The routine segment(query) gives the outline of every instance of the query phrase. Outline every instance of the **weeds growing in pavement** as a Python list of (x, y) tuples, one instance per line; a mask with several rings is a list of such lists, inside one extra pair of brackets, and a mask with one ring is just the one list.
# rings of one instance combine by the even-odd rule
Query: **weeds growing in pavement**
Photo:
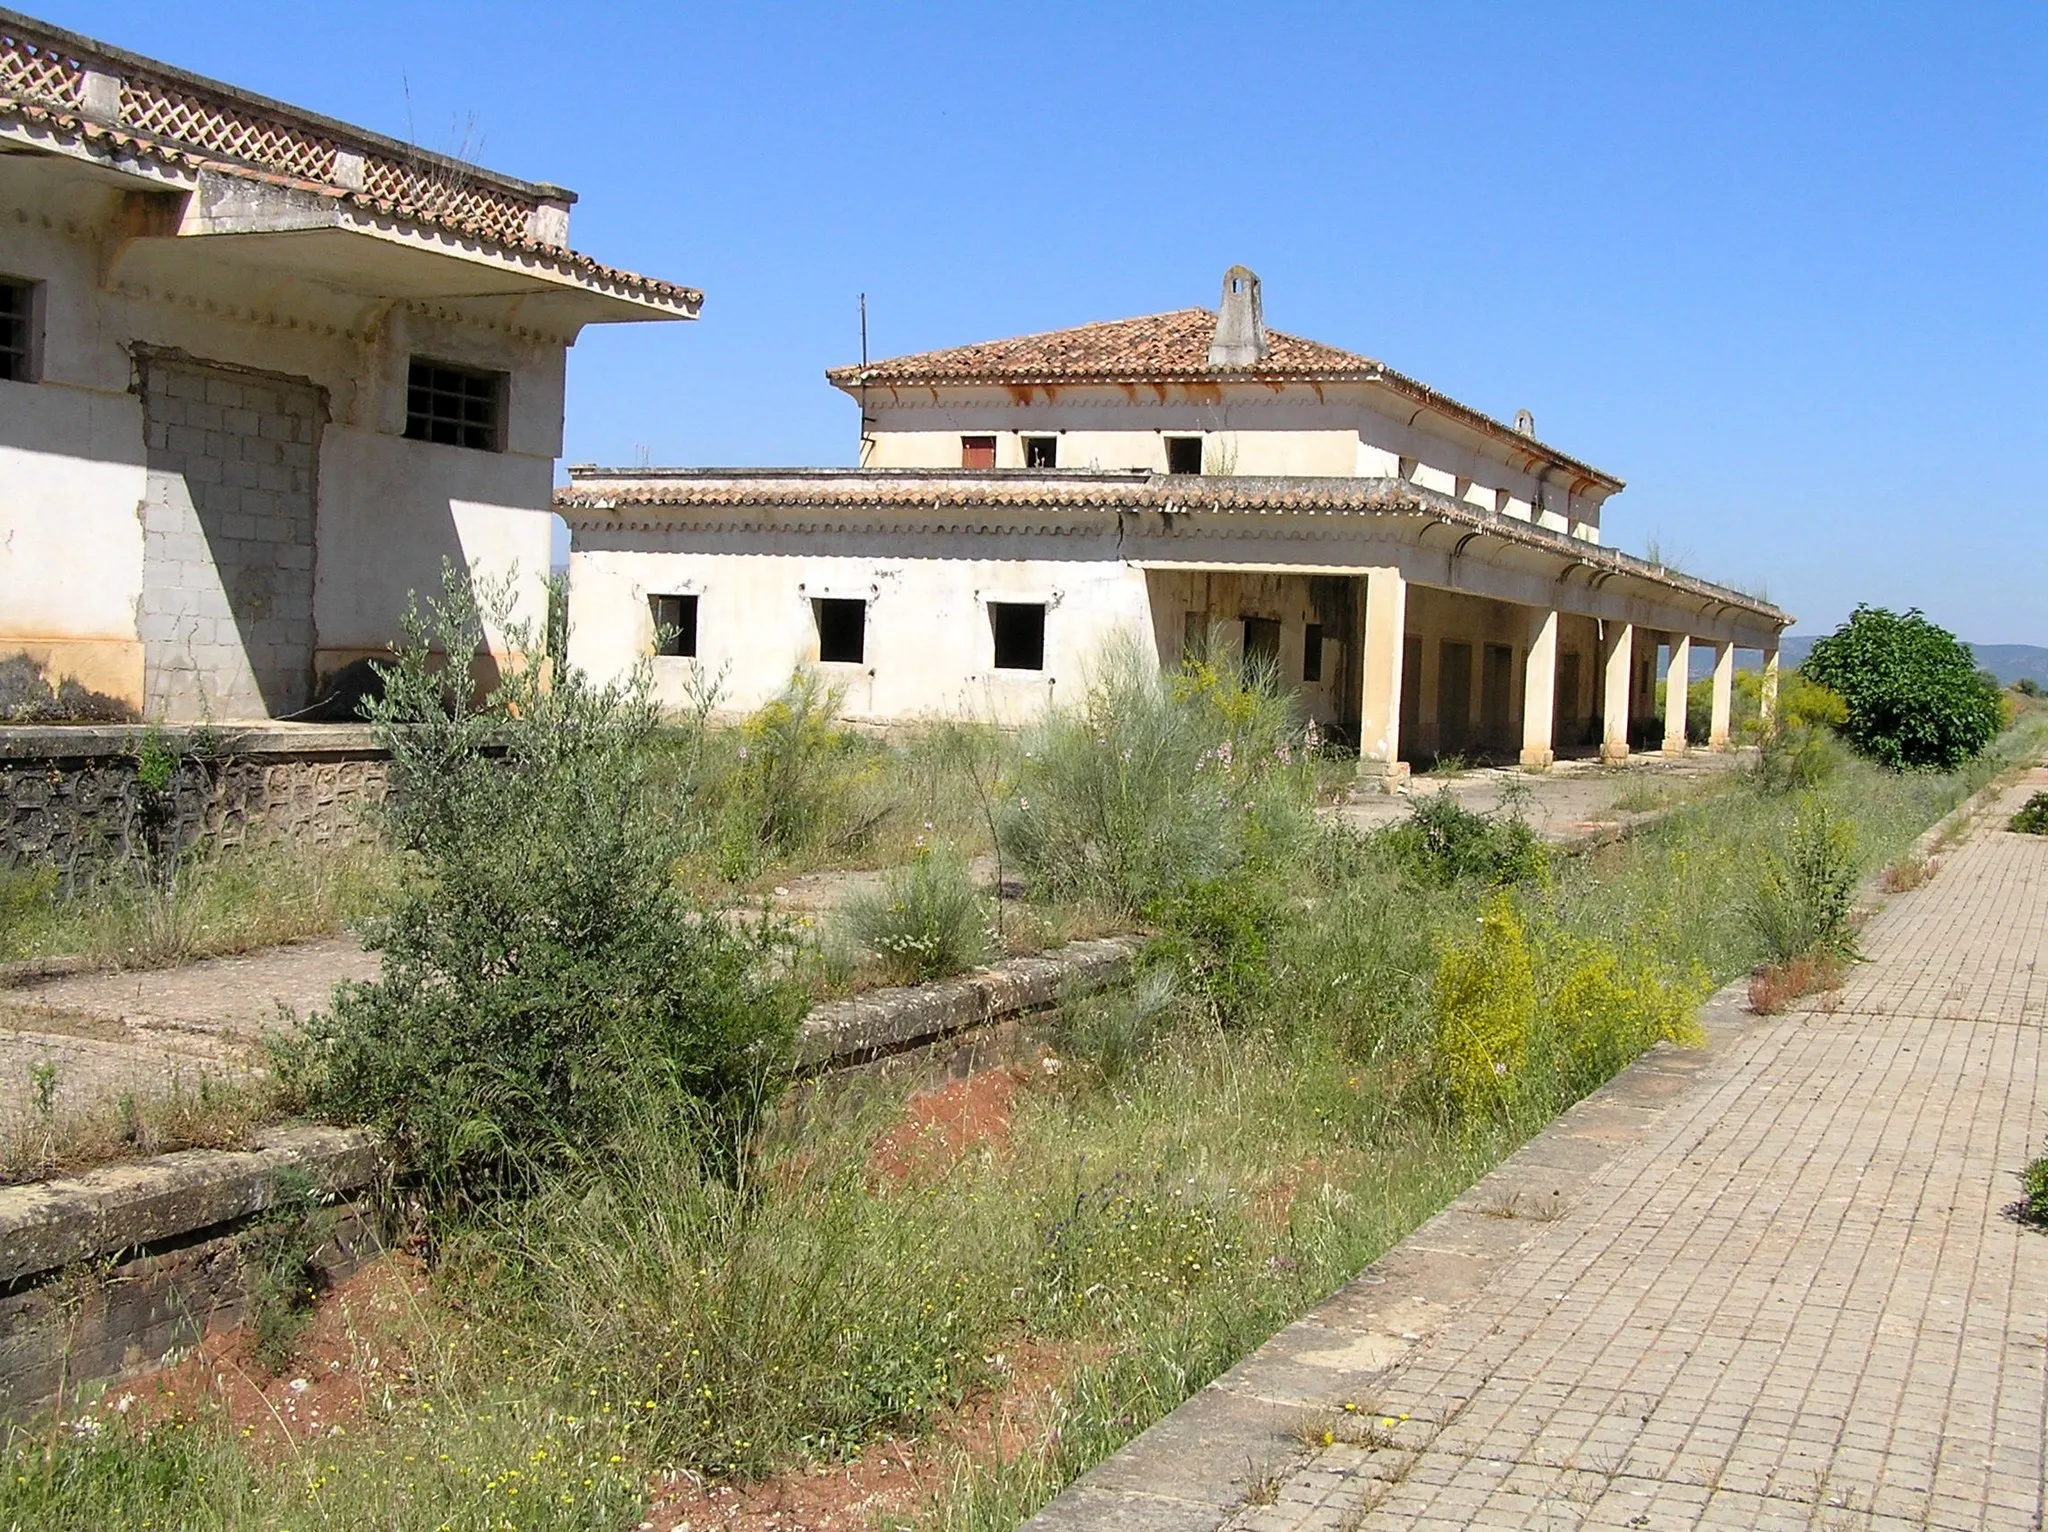
[(2009, 819), (2008, 828), (2013, 832), (2034, 835), (2048, 835), (2048, 792), (2037, 792)]

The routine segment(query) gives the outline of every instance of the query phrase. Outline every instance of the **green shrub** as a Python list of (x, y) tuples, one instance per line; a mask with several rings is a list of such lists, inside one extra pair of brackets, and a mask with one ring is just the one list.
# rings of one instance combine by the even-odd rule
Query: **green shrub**
[(1523, 927), (1509, 896), (1503, 891), (1488, 898), (1475, 936), (1448, 944), (1439, 958), (1431, 999), (1436, 1025), (1436, 1059), (1457, 1107), (1468, 1117), (1486, 1116), (1511, 1101), (1518, 1085), (1537, 1008), (1535, 974)]
[(959, 973), (987, 961), (993, 949), (988, 901), (975, 886), (967, 863), (953, 853), (920, 847), (908, 866), (889, 872), (880, 890), (856, 893), (841, 906), (836, 921), (854, 945), (872, 954), (892, 983), (920, 983)]
[(2048, 792), (2037, 792), (2010, 818), (2008, 826), (2013, 832), (2036, 835), (2048, 835)]
[(690, 903), (676, 888), (677, 829), (645, 789), (649, 740), (659, 722), (644, 669), (627, 682), (599, 687), (567, 667), (548, 685), (540, 662), (506, 662), (491, 693), (479, 701), (448, 679), (434, 655), (474, 653), (489, 614), (514, 654), (538, 655), (533, 636), (500, 619), (506, 599), (451, 572), (431, 614), (408, 616), (409, 644), (393, 663), (371, 715), (391, 761), (390, 831), (410, 857), (392, 910), (366, 926), (367, 944), (384, 955), (377, 982), (348, 985), (291, 1040), (277, 1044), (279, 1070), (320, 1115), (374, 1125), (441, 1199), (458, 1205), (529, 1186), (542, 1171), (601, 1152), (630, 1110), (656, 1099), (694, 1121), (700, 1140), (728, 1159), (769, 1093), (801, 1008), (792, 988), (764, 977), (765, 961), (788, 941), (780, 927), (730, 922)]
[(1138, 640), (1122, 634), (1104, 650), (1094, 681), (1079, 705), (1053, 706), (1029, 732), (998, 827), (1005, 853), (1021, 870), (1035, 896), (1092, 902), (1133, 917), (1172, 899), (1188, 883), (1220, 877), (1256, 853), (1272, 855), (1303, 842), (1312, 831), (1313, 771), (1291, 701), (1230, 664), (1191, 663), (1166, 678)]
[(1408, 819), (1379, 832), (1381, 839), (1413, 877), (1427, 887), (1447, 888), (1462, 884), (1497, 885), (1546, 881), (1549, 855), (1527, 823), (1514, 813), (1499, 817), (1467, 810), (1449, 790), (1415, 795)]
[(1191, 881), (1150, 911), (1151, 918), (1163, 928), (1151, 955), (1171, 968), (1185, 993), (1199, 1000), (1219, 1023), (1232, 1024), (1249, 1020), (1264, 1010), (1272, 995), (1275, 946), (1291, 912), (1284, 885), (1278, 872), (1255, 862), (1222, 875)]
[(1818, 642), (1800, 669), (1840, 697), (1847, 712), (1841, 732), (1861, 752), (1895, 770), (1923, 767), (1950, 770), (1980, 753), (2000, 731), (2004, 721), (2000, 690), (1993, 679), (1978, 670), (1969, 648), (1914, 609), (1900, 615), (1886, 609), (1859, 605), (1846, 624)]
[(1783, 965), (1808, 956), (1824, 956), (1848, 962), (1857, 954), (1852, 918), (1856, 870), (1854, 823), (1843, 820), (1825, 799), (1813, 796), (1799, 810), (1784, 848), (1770, 854), (1760, 885), (1747, 908), (1748, 918), (1768, 960)]

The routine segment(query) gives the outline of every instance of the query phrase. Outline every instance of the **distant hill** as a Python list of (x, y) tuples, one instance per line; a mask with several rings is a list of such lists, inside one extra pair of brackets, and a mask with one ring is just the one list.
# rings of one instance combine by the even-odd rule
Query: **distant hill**
[[(2019, 644), (1970, 644), (1980, 667), (1989, 671), (2005, 686), (2023, 678), (2030, 678), (2048, 687), (2048, 647)], [(1781, 652), (1782, 662), (1788, 666), (1800, 663), (1810, 651), (1816, 640), (1814, 636), (1787, 636), (1783, 641)]]

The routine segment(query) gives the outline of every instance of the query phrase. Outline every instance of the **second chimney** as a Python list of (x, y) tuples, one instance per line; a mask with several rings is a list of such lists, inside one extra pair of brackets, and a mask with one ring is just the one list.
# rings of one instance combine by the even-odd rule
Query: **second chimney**
[(1250, 269), (1241, 265), (1233, 265), (1225, 274), (1215, 333), (1208, 352), (1208, 363), (1211, 368), (1238, 368), (1249, 367), (1264, 359), (1270, 351), (1263, 325), (1260, 280)]

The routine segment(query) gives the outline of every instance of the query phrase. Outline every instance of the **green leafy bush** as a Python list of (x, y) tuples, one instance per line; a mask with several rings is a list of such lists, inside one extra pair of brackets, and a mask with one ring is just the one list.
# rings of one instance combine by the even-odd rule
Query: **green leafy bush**
[(892, 983), (921, 983), (961, 972), (987, 961), (993, 949), (988, 901), (975, 886), (966, 862), (950, 852), (920, 847), (909, 866), (889, 872), (880, 891), (863, 891), (849, 898), (838, 913), (838, 923), (854, 945), (874, 955)]
[(459, 1205), (527, 1187), (545, 1170), (599, 1153), (630, 1114), (654, 1102), (694, 1124), (699, 1141), (727, 1159), (767, 1098), (801, 1007), (792, 989), (765, 977), (766, 962), (788, 939), (777, 926), (731, 923), (687, 900), (676, 887), (677, 829), (646, 790), (647, 744), (658, 723), (644, 670), (625, 683), (599, 686), (566, 667), (549, 684), (540, 662), (506, 661), (490, 694), (474, 699), (436, 656), (474, 654), (489, 616), (514, 656), (540, 653), (533, 635), (503, 621), (504, 591), (479, 592), (452, 570), (430, 614), (408, 616), (409, 644), (393, 663), (371, 717), (391, 760), (390, 832), (410, 858), (391, 911), (367, 924), (366, 942), (384, 956), (377, 982), (343, 986), (296, 1038), (277, 1045), (280, 1072), (320, 1115), (374, 1125), (439, 1196)]
[(2009, 829), (2018, 833), (2037, 835), (2048, 835), (2048, 792), (2036, 792), (2009, 820)]
[(1840, 817), (1826, 800), (1814, 797), (1800, 808), (1783, 849), (1772, 854), (1746, 914), (1769, 961), (1784, 965), (1813, 955), (1848, 961), (1857, 955), (1852, 918), (1856, 868), (1854, 825)]
[(1151, 910), (1151, 916), (1163, 929), (1150, 954), (1175, 974), (1183, 993), (1202, 1002), (1214, 1020), (1228, 1025), (1249, 1020), (1263, 1010), (1272, 996), (1276, 945), (1290, 914), (1284, 884), (1276, 871), (1254, 862), (1217, 877), (1193, 880)]
[(1847, 623), (1817, 642), (1801, 668), (1805, 674), (1840, 697), (1846, 710), (1841, 732), (1861, 752), (1895, 770), (1922, 767), (1950, 770), (1980, 753), (2000, 731), (2004, 720), (2000, 691), (1994, 679), (1979, 671), (1969, 648), (1915, 610), (1899, 613), (1860, 604)]
[(1517, 815), (1494, 816), (1467, 810), (1449, 790), (1415, 795), (1408, 819), (1379, 833), (1383, 841), (1413, 878), (1429, 887), (1447, 888), (1463, 884), (1498, 885), (1545, 881), (1548, 871), (1548, 854), (1528, 824)]
[(1037, 896), (1092, 902), (1133, 917), (1173, 899), (1186, 884), (1224, 875), (1256, 852), (1267, 854), (1301, 843), (1312, 831), (1313, 769), (1292, 701), (1230, 663), (1193, 662), (1167, 677), (1137, 640), (1124, 634), (1107, 646), (1082, 703), (1051, 708), (1028, 733), (998, 828), (1004, 850)]

